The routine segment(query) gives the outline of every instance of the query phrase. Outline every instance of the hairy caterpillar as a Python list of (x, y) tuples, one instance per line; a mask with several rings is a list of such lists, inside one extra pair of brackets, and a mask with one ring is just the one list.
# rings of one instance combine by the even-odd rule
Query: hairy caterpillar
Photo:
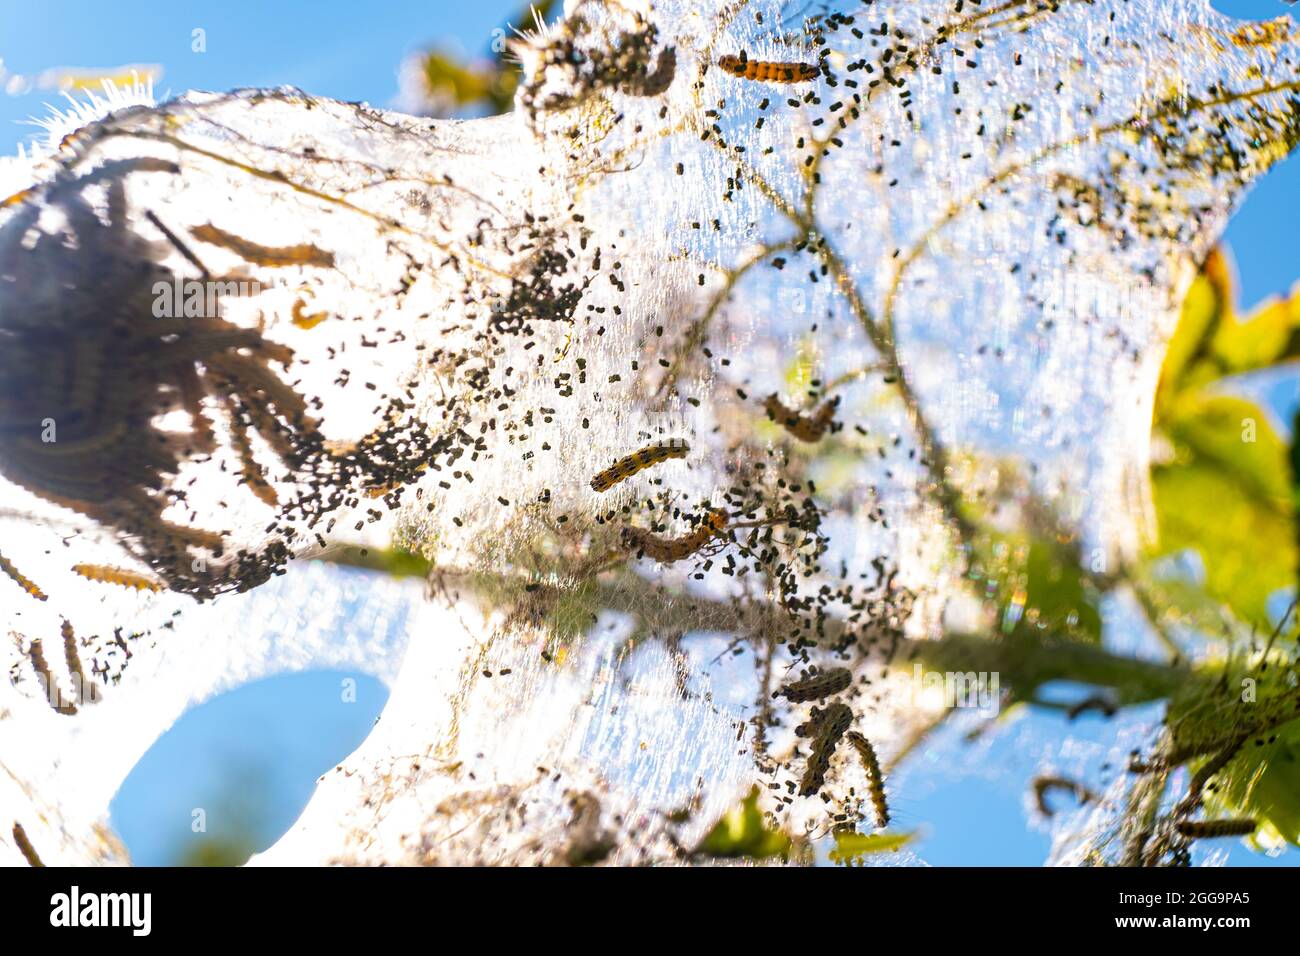
[(138, 590), (158, 592), (164, 589), (162, 584), (144, 576), (127, 570), (109, 566), (88, 564), (76, 564), (72, 570), (83, 578), (101, 583), (107, 583)]
[(41, 638), (35, 638), (31, 640), (27, 654), (38, 680), (46, 694), (46, 700), (57, 713), (67, 716), (75, 715), (77, 711), (75, 703), (69, 700), (65, 700), (54, 678), (44, 654)]
[(815, 737), (806, 765), (799, 792), (800, 796), (811, 796), (817, 793), (824, 784), (830, 761), (841, 739), (851, 724), (853, 715), (848, 706), (835, 701), (822, 711), (814, 710)]
[(775, 692), (775, 696), (782, 696), (794, 703), (798, 703), (821, 699), (840, 693), (851, 685), (852, 673), (846, 668), (833, 668), (786, 685)]
[(15, 821), (12, 830), (12, 837), (19, 850), (31, 867), (43, 867), (44, 865), (27, 836), (21, 824)]
[(47, 596), (36, 584), (26, 577), (7, 559), (0, 554), (0, 570), (9, 577), (31, 596), (40, 601), (47, 601)]
[(835, 412), (839, 403), (839, 397), (825, 401), (813, 414), (802, 414), (791, 409), (784, 405), (774, 392), (763, 403), (769, 418), (781, 426), (790, 434), (798, 440), (809, 443), (820, 441), (832, 424)]
[(763, 82), (794, 83), (814, 80), (821, 72), (819, 65), (799, 62), (786, 62), (751, 60), (743, 50), (739, 55), (729, 54), (719, 57), (718, 66), (727, 73), (747, 80)]
[(885, 793), (883, 776), (873, 746), (865, 736), (855, 731), (849, 731), (846, 737), (857, 752), (867, 774), (870, 798), (880, 827), (887, 827), (890, 819)]
[(592, 489), (598, 493), (602, 493), (622, 481), (647, 468), (673, 458), (684, 458), (689, 450), (689, 445), (682, 439), (672, 439), (646, 446), (629, 455), (617, 460), (613, 465), (594, 476), (590, 483)]
[(1251, 835), (1257, 829), (1258, 823), (1254, 818), (1231, 818), (1206, 821), (1179, 821), (1175, 827), (1181, 835), (1194, 839)]
[(629, 528), (624, 531), (625, 544), (640, 554), (662, 563), (670, 563), (684, 559), (702, 548), (713, 538), (725, 529), (728, 523), (728, 517), (725, 512), (716, 509), (708, 512), (693, 531), (679, 538), (669, 539), (638, 528)]
[(81, 703), (94, 702), (98, 700), (97, 686), (87, 678), (78, 652), (75, 634), (71, 623), (64, 619), (61, 630), (64, 646), (65, 661)]

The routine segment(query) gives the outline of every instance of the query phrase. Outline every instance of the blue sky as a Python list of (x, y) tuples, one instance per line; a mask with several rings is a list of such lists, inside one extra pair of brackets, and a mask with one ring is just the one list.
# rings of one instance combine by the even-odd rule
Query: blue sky
[[(157, 93), (287, 84), (321, 95), (391, 107), (398, 93), (397, 66), (408, 52), (434, 44), (472, 54), (486, 53), (495, 29), (519, 10), (521, 0), (392, 0), (376, 10), (337, 0), (295, 4), (242, 0), (205, 4), (104, 2), (100, 0), (0, 0), (0, 58), (9, 74), (35, 75), (54, 67), (102, 68), (155, 62), (165, 69)], [(325, 673), (276, 678), (233, 691), (191, 711), (145, 756), (113, 803), (113, 819), (138, 862), (156, 864), (180, 861), (193, 838), (188, 826), (192, 807), (225, 807), (209, 820), (209, 836), (221, 837), (236, 823), (263, 846), (287, 829), (309, 797), (316, 777), (348, 754), (367, 735), (387, 695), (380, 685), (364, 683), (358, 707), (337, 707), (338, 675)], [(1041, 864), (1049, 845), (1045, 834), (1026, 829), (1022, 799), (1026, 778), (1015, 769), (1016, 734), (996, 741), (985, 758), (1009, 768), (1002, 776), (952, 774), (947, 766), (919, 763), (899, 775), (903, 822), (926, 823), (926, 838), (917, 850), (934, 864)], [(1288, 290), (1300, 275), (1290, 234), (1300, 219), (1300, 159), (1292, 159), (1268, 175), (1254, 190), (1226, 233), (1239, 270), (1243, 306)], [(0, 94), (0, 156), (36, 132), (18, 121), (46, 113), (43, 103), (60, 101), (56, 91), (17, 96)], [(1279, 0), (1213, 0), (1226, 13), (1248, 17), (1277, 16), (1289, 9)], [(1289, 410), (1295, 399), (1296, 381), (1287, 379), (1270, 390), (1276, 406)], [(1030, 731), (1060, 737), (1060, 717), (1033, 714)], [(1235, 864), (1270, 864), (1238, 847), (1230, 851)], [(206, 31), (206, 53), (191, 52), (192, 30)], [(1295, 852), (1278, 862), (1294, 864)]]

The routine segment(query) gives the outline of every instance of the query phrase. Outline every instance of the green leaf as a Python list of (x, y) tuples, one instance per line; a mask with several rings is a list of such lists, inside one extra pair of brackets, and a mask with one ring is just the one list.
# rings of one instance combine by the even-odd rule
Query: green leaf
[(1271, 425), (1265, 411), (1253, 402), (1236, 396), (1190, 393), (1179, 397), (1169, 409), (1162, 428), (1174, 447), (1174, 464), (1212, 466), (1239, 483), (1244, 491), (1264, 505), (1275, 507), (1284, 520), (1290, 515), (1292, 494), (1286, 447)]
[(792, 844), (789, 836), (782, 831), (768, 826), (764, 814), (758, 805), (758, 792), (755, 788), (738, 806), (727, 813), (704, 839), (699, 848), (701, 852), (716, 857), (762, 859), (774, 857), (788, 858)]
[(1207, 818), (1247, 816), (1257, 819), (1262, 827), (1255, 837), (1256, 845), (1280, 845), (1281, 841), (1300, 846), (1300, 720), (1293, 720), (1257, 742), (1249, 739), (1235, 759), (1216, 776), (1214, 788), (1205, 799)]
[(1162, 417), (1160, 412), (1188, 385), (1186, 379), (1192, 370), (1200, 370), (1200, 379), (1215, 378), (1215, 373), (1198, 368), (1207, 356), (1212, 339), (1222, 319), (1231, 311), (1232, 295), (1227, 261), (1217, 248), (1210, 255), (1191, 285), (1184, 300), (1179, 322), (1166, 352), (1157, 394), (1157, 421)]
[(1286, 449), (1259, 407), (1248, 401), (1226, 396), (1180, 398), (1167, 426), (1174, 448), (1173, 462), (1153, 469), (1153, 493), (1158, 526), (1157, 554), (1170, 554), (1189, 548), (1199, 553), (1206, 569), (1206, 593), (1230, 606), (1243, 621), (1267, 624), (1267, 599), (1277, 590), (1293, 586), (1297, 561), (1292, 494)]
[(829, 852), (828, 857), (832, 862), (843, 865), (848, 865), (870, 854), (895, 851), (912, 841), (916, 835), (916, 831), (865, 834), (849, 831), (840, 831), (835, 833), (835, 848)]
[(985, 597), (1001, 602), (1003, 629), (1014, 628), (1021, 619), (1031, 624), (1042, 623), (1055, 633), (1094, 643), (1101, 639), (1101, 620), (1096, 595), (1081, 564), (1077, 543), (1060, 542), (1040, 534), (985, 532), (976, 545), (976, 559), (971, 574), (985, 579)]
[(1300, 293), (1287, 298), (1276, 298), (1266, 303), (1244, 321), (1228, 320), (1221, 323), (1214, 338), (1213, 349), (1225, 367), (1235, 374), (1266, 368), (1300, 356)]
[(515, 74), (505, 74), (494, 66), (478, 67), (464, 63), (449, 54), (434, 50), (425, 53), (421, 64), (426, 87), (430, 94), (448, 98), (458, 109), (487, 103), (494, 112), (501, 112), (509, 108), (515, 84)]

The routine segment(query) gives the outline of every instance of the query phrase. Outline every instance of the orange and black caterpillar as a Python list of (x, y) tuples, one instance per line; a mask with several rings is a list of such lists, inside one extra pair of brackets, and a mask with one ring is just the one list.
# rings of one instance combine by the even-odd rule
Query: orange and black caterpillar
[[(815, 736), (806, 765), (799, 792), (800, 796), (812, 796), (820, 790), (824, 783), (831, 759), (841, 739), (850, 726), (853, 716), (848, 706), (835, 701), (824, 710), (815, 709), (809, 723)], [(809, 728), (809, 724), (802, 727)]]
[(857, 752), (867, 774), (869, 793), (880, 827), (887, 827), (890, 819), (885, 793), (883, 776), (872, 744), (865, 736), (855, 731), (848, 731), (847, 738)]
[(682, 439), (672, 439), (646, 446), (633, 453), (618, 460), (612, 465), (592, 478), (590, 484), (592, 489), (599, 493), (603, 492), (640, 471), (673, 458), (684, 458), (689, 450), (689, 445)]
[(109, 566), (88, 564), (78, 564), (73, 567), (73, 571), (82, 577), (92, 581), (114, 584), (123, 587), (158, 592), (163, 590), (162, 584), (144, 576), (127, 570)]
[(764, 406), (769, 418), (781, 426), (794, 437), (802, 442), (815, 443), (822, 438), (833, 423), (834, 415), (839, 403), (839, 397), (826, 401), (812, 414), (802, 414), (785, 406), (774, 392), (765, 400)]
[(849, 687), (853, 674), (846, 668), (833, 668), (786, 685), (775, 692), (775, 696), (782, 696), (794, 703), (818, 700), (837, 694)]
[(629, 528), (624, 531), (625, 544), (640, 555), (666, 564), (682, 560), (697, 552), (728, 526), (728, 515), (723, 511), (715, 509), (708, 512), (693, 531), (681, 537), (673, 539), (662, 537), (640, 528)]
[(820, 75), (821, 70), (818, 64), (751, 60), (743, 50), (739, 55), (729, 54), (719, 57), (718, 67), (730, 74), (747, 80), (763, 82), (790, 83), (810, 81)]
[(1193, 839), (1251, 835), (1257, 829), (1258, 823), (1254, 818), (1231, 818), (1206, 821), (1179, 821), (1175, 827), (1181, 835)]
[(36, 584), (26, 577), (7, 559), (0, 554), (0, 570), (9, 577), (31, 596), (40, 601), (47, 601), (47, 596)]

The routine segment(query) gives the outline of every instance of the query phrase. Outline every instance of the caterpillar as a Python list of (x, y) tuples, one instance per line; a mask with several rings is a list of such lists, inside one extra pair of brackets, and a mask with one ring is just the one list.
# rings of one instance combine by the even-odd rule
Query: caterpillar
[(15, 844), (31, 867), (43, 867), (44, 865), (20, 823), (15, 821), (11, 832)]
[(1206, 821), (1179, 821), (1175, 827), (1182, 836), (1194, 839), (1251, 835), (1257, 829), (1258, 823), (1254, 818), (1231, 818)]
[(830, 762), (840, 740), (851, 724), (853, 715), (848, 706), (834, 701), (823, 711), (814, 711), (815, 737), (806, 765), (799, 792), (799, 796), (813, 796), (823, 787)]
[(874, 748), (865, 736), (855, 731), (849, 731), (846, 737), (857, 752), (867, 774), (870, 798), (880, 827), (887, 827), (890, 819), (884, 787), (884, 780)]
[(833, 423), (834, 415), (839, 403), (839, 397), (825, 401), (813, 414), (804, 414), (794, 411), (783, 404), (774, 392), (763, 403), (769, 418), (778, 424), (798, 440), (809, 443), (819, 442)]
[(720, 57), (718, 61), (719, 68), (734, 76), (753, 81), (764, 82), (794, 83), (814, 80), (821, 72), (819, 65), (799, 62), (786, 62), (751, 60), (743, 50), (739, 55), (729, 54)]
[(726, 528), (729, 519), (724, 511), (715, 509), (708, 512), (693, 531), (681, 537), (673, 539), (662, 537), (640, 528), (627, 528), (624, 533), (624, 543), (639, 554), (665, 564), (679, 561), (695, 553)]
[(271, 507), (275, 507), (279, 504), (278, 497), (273, 487), (266, 481), (262, 467), (256, 462), (247, 426), (236, 403), (226, 396), (225, 403), (229, 416), (231, 443), (239, 458), (241, 466), (241, 476), (246, 487), (260, 500)]
[(265, 246), (221, 229), (209, 223), (190, 230), (190, 234), (199, 241), (229, 250), (247, 261), (267, 267), (312, 266), (320, 268), (331, 268), (335, 265), (334, 254), (310, 244), (300, 244), (284, 247)]
[(622, 87), (623, 91), (631, 95), (643, 97), (652, 97), (660, 95), (670, 87), (675, 75), (677, 61), (675, 47), (666, 47), (659, 54), (653, 71), (646, 70), (643, 75), (626, 80)]
[(100, 583), (107, 583), (143, 591), (159, 592), (163, 590), (162, 584), (142, 575), (127, 570), (109, 566), (88, 564), (76, 564), (72, 570), (83, 578)]
[(1047, 800), (1047, 792), (1056, 789), (1068, 790), (1080, 804), (1090, 803), (1097, 799), (1096, 795), (1084, 785), (1075, 781), (1063, 777), (1049, 776), (1039, 776), (1034, 779), (1032, 785), (1036, 804), (1040, 813), (1047, 817), (1052, 817), (1055, 812)]
[(0, 554), (0, 570), (9, 577), (31, 596), (39, 601), (47, 601), (47, 596), (34, 582), (27, 578), (7, 559)]
[(602, 493), (622, 481), (645, 469), (673, 458), (684, 458), (689, 451), (689, 445), (682, 439), (672, 439), (643, 447), (637, 451), (618, 460), (608, 468), (600, 472), (591, 479), (590, 487), (598, 493)]
[(64, 619), (61, 630), (64, 646), (65, 660), (69, 674), (73, 681), (78, 701), (83, 704), (87, 702), (96, 702), (98, 698), (96, 685), (86, 676), (77, 647), (76, 638), (72, 625)]
[(43, 646), (40, 638), (33, 638), (30, 643), (27, 653), (38, 680), (46, 694), (47, 701), (56, 712), (65, 716), (75, 715), (77, 711), (75, 703), (64, 699), (43, 652)]
[(293, 325), (304, 330), (308, 330), (314, 327), (329, 317), (330, 313), (326, 311), (306, 314), (306, 302), (301, 298), (296, 298), (291, 308), (291, 320)]
[(846, 668), (833, 668), (786, 685), (775, 692), (775, 696), (783, 696), (794, 704), (814, 700), (821, 700), (847, 689), (851, 685), (852, 673)]

